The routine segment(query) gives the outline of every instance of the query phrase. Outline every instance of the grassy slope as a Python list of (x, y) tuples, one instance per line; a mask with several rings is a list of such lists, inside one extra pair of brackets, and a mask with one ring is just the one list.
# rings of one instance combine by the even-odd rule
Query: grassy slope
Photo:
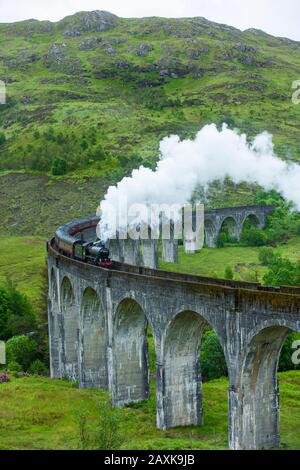
[[(90, 390), (78, 390), (67, 382), (40, 378), (31, 377), (22, 379), (17, 379), (7, 384), (0, 385), (0, 449), (77, 449), (79, 444), (78, 439), (79, 430), (78, 417), (81, 412), (88, 412), (90, 423), (97, 423), (97, 405), (107, 399), (107, 392)], [(227, 380), (221, 379), (203, 384), (204, 409), (205, 423), (200, 427), (179, 428), (163, 432), (155, 429), (155, 383), (152, 382), (152, 395), (150, 401), (134, 406), (116, 410), (123, 441), (121, 447), (125, 449), (217, 449), (227, 449)], [(289, 372), (279, 374), (281, 389), (281, 440), (283, 449), (300, 449), (299, 425), (300, 415), (300, 372)]]
[(20, 174), (6, 174), (0, 178), (0, 211), (2, 222), (0, 230), (0, 236), (15, 235), (41, 235), (45, 237), (50, 237), (57, 227), (69, 221), (88, 215), (95, 215), (101, 199), (104, 193), (104, 180), (100, 177), (80, 176), (64, 178), (51, 178), (46, 175), (38, 174)]
[[(300, 77), (300, 44), (279, 39), (257, 31), (242, 32), (200, 20), (134, 19), (119, 19), (113, 29), (100, 33), (92, 29), (73, 37), (64, 35), (71, 21), (77, 26), (77, 17), (58, 24), (34, 23), (28, 22), (11, 25), (0, 25), (0, 46), (4, 50), (0, 60), (0, 79), (7, 81), (8, 105), (0, 107), (0, 131), (2, 125), (7, 137), (7, 143), (0, 148), (0, 168), (13, 169), (28, 168), (32, 152), (27, 146), (32, 143), (39, 159), (48, 146), (48, 167), (56, 156), (64, 156), (76, 166), (80, 165), (80, 151), (71, 145), (94, 126), (96, 133), (96, 144), (90, 144), (91, 152), (99, 142), (114, 157), (106, 163), (94, 164), (66, 178), (50, 178), (43, 174), (0, 174), (0, 211), (3, 221), (0, 234), (12, 234), (49, 235), (56, 225), (82, 214), (94, 213), (99, 201), (109, 184), (116, 181), (133, 167), (136, 155), (153, 164), (157, 160), (159, 139), (171, 133), (179, 133), (182, 137), (193, 136), (205, 123), (229, 121), (251, 136), (266, 129), (273, 133), (279, 155), (299, 159), (300, 140), (298, 129), (300, 106), (293, 105), (291, 99), (291, 83)], [(253, 189), (243, 187), (226, 192), (226, 204), (240, 204), (252, 202)], [(43, 140), (42, 135), (49, 127), (70, 137), (67, 147)], [(64, 55), (46, 64), (46, 57), (54, 43), (67, 45)], [(149, 109), (153, 100), (145, 97), (146, 91), (155, 96), (160, 93), (167, 98), (160, 109)], [(154, 47), (147, 57), (136, 56), (137, 48), (146, 43)], [(89, 38), (103, 40), (101, 44), (82, 51), (81, 45)], [(255, 65), (247, 65), (242, 61), (252, 56)], [(241, 52), (235, 47), (240, 44), (247, 47), (246, 52)], [(204, 50), (193, 58), (189, 54), (200, 49)], [(161, 70), (168, 70), (169, 77), (161, 77)], [(225, 198), (217, 197), (214, 202), (224, 204)], [(177, 106), (170, 106), (168, 100), (176, 100)], [(108, 51), (109, 44), (115, 49), (111, 56)], [(40, 138), (33, 137), (36, 130), (40, 131)], [(80, 67), (69, 66), (76, 60)], [(200, 71), (197, 78), (192, 69)], [(253, 55), (251, 48), (257, 49)], [(83, 179), (82, 173), (89, 175)]]
[[(254, 276), (256, 271), (260, 281), (266, 270), (260, 263), (258, 258), (259, 252), (259, 248), (255, 247), (244, 247), (229, 247), (218, 249), (209, 249), (205, 248), (198, 253), (192, 255), (183, 253), (183, 247), (179, 247), (179, 264), (173, 264), (162, 262), (160, 267), (167, 270), (221, 278), (224, 277), (224, 273), (226, 266), (230, 266), (234, 271), (237, 280), (254, 280), (249, 278), (249, 276)], [(276, 248), (275, 251), (294, 261), (300, 261), (300, 237), (295, 237), (287, 243)]]
[[(32, 132), (37, 128), (43, 130), (50, 125), (62, 132), (72, 130), (77, 134), (95, 125), (98, 139), (115, 155), (138, 153), (146, 158), (154, 159), (159, 138), (171, 132), (189, 135), (207, 122), (218, 121), (230, 117), (243, 130), (251, 134), (267, 129), (274, 134), (279, 149), (284, 155), (287, 151), (296, 158), (300, 142), (296, 124), (299, 119), (299, 108), (291, 103), (291, 83), (300, 77), (300, 43), (284, 41), (262, 33), (248, 31), (243, 33), (233, 28), (225, 29), (213, 23), (204, 23), (200, 20), (169, 20), (149, 18), (140, 20), (119, 19), (116, 25), (108, 31), (100, 33), (92, 29), (74, 37), (64, 35), (66, 28), (53, 25), (50, 31), (38, 31), (39, 24), (0, 25), (2, 48), (4, 52), (0, 62), (0, 74), (8, 83), (8, 105), (0, 109), (0, 118), (10, 139), (3, 153), (19, 154), (19, 165), (23, 166), (20, 148), (32, 142)], [(147, 83), (166, 94), (169, 99), (180, 98), (179, 109), (166, 105), (163, 109), (153, 110), (145, 106), (144, 94)], [(58, 43), (66, 46), (60, 58), (49, 57), (50, 46)], [(82, 50), (82, 43), (91, 37), (102, 40), (102, 44), (92, 46), (87, 50)], [(146, 56), (138, 56), (135, 51), (145, 42), (154, 49)], [(237, 44), (246, 45), (249, 49), (243, 52), (235, 48)], [(168, 77), (162, 77), (161, 70), (169, 70)], [(254, 65), (248, 65), (243, 61), (250, 57)], [(192, 72), (196, 69), (201, 72), (197, 78)], [(108, 47), (113, 46), (114, 54), (109, 54)], [(197, 52), (198, 56), (191, 57), (190, 52)], [(78, 67), (71, 64), (76, 60)], [(249, 48), (256, 49), (254, 54)]]

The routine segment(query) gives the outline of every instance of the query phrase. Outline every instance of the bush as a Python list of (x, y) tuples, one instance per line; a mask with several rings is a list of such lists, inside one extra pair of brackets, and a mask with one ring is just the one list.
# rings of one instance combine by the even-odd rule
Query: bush
[(89, 426), (87, 416), (85, 413), (81, 413), (78, 420), (79, 426), (80, 448), (83, 450), (112, 450), (120, 448), (121, 439), (119, 429), (120, 425), (116, 412), (111, 406), (110, 402), (100, 403), (98, 407), (99, 411), (99, 420), (96, 426), (93, 422), (93, 426)]
[(5, 144), (6, 140), (6, 138), (4, 132), (0, 132), (0, 145), (1, 145)]
[(228, 241), (227, 239), (227, 235), (224, 233), (222, 232), (218, 235), (216, 243), (218, 249), (219, 248), (223, 248), (227, 242)]
[(234, 273), (231, 267), (229, 266), (228, 265), (225, 269), (225, 274), (224, 272), (225, 279), (229, 280), (233, 280), (234, 278)]
[(266, 243), (267, 239), (266, 235), (264, 231), (255, 227), (256, 226), (252, 226), (243, 232), (242, 241), (249, 246), (262, 246)]
[(6, 137), (4, 133), (5, 132), (0, 132), (0, 146), (4, 144), (6, 141)]
[(29, 302), (26, 296), (17, 291), (13, 284), (8, 281), (6, 287), (0, 287), (0, 340), (7, 340), (12, 337), (33, 331), (36, 327), (36, 321), (32, 305)]
[(270, 247), (261, 247), (259, 251), (259, 261), (265, 266), (267, 266), (271, 264), (274, 260), (275, 255), (273, 249)]
[(65, 159), (61, 158), (57, 158), (53, 161), (52, 170), (52, 174), (55, 176), (61, 176), (66, 174), (67, 172), (67, 163)]
[(12, 362), (16, 362), (20, 364), (25, 372), (27, 371), (30, 365), (34, 361), (38, 358), (38, 346), (36, 342), (26, 336), (15, 336), (7, 341), (6, 346), (6, 351), (7, 359), (8, 363)]
[(10, 362), (9, 362), (7, 366), (7, 370), (11, 372), (22, 372), (22, 366), (18, 363), (16, 361), (12, 361)]
[(216, 379), (228, 375), (226, 362), (223, 350), (219, 340), (215, 332), (213, 331), (209, 331), (204, 334), (203, 338), (200, 355), (202, 375), (204, 381)]
[(37, 359), (36, 359), (30, 366), (28, 370), (29, 373), (33, 375), (47, 375), (49, 371), (48, 370), (46, 366), (41, 360)]
[(10, 380), (7, 374), (5, 373), (0, 373), (0, 383), (5, 383), (10, 381)]
[(294, 286), (299, 285), (300, 281), (300, 264), (294, 264), (288, 259), (283, 258), (279, 255), (275, 255), (270, 265), (268, 271), (263, 278), (266, 285), (279, 286), (287, 285)]

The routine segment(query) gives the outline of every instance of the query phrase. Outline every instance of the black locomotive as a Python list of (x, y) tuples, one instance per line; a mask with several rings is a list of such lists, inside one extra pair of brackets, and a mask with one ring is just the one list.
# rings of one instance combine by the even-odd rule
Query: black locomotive
[(110, 258), (110, 253), (104, 242), (98, 239), (96, 235), (96, 227), (100, 220), (97, 216), (87, 220), (81, 220), (75, 221), (61, 227), (56, 231), (55, 238), (55, 244), (59, 252), (69, 257), (71, 257), (77, 260), (98, 266), (106, 267), (107, 268), (112, 266), (113, 264)]

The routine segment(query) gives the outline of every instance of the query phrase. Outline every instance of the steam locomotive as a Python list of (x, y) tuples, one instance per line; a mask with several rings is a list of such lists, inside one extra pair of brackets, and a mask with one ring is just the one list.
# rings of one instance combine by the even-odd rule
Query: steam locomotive
[(107, 268), (112, 267), (113, 263), (110, 257), (110, 253), (104, 242), (98, 239), (96, 235), (96, 227), (100, 220), (98, 217), (94, 217), (87, 220), (80, 220), (72, 222), (59, 228), (55, 234), (55, 245), (59, 252), (64, 255), (83, 262)]

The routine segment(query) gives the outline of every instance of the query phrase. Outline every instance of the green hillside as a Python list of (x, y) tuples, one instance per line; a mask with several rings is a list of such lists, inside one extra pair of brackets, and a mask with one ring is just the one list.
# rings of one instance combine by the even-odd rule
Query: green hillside
[[(79, 390), (66, 381), (51, 380), (47, 378), (29, 377), (13, 380), (9, 383), (0, 385), (0, 397), (2, 405), (0, 411), (0, 450), (57, 449), (81, 449), (79, 419), (86, 415), (89, 425), (95, 430), (99, 422), (99, 412), (108, 398), (107, 392), (92, 390)], [(114, 414), (119, 426), (118, 431), (119, 442), (118, 449), (149, 449), (182, 450), (186, 449), (219, 450), (227, 448), (227, 419), (228, 414), (227, 395), (227, 379), (220, 379), (203, 384), (204, 414), (204, 426), (177, 428), (166, 431), (158, 431), (155, 426), (155, 382), (152, 380), (152, 393), (150, 401), (115, 410)], [(287, 450), (300, 449), (299, 430), (300, 411), (299, 396), (300, 375), (298, 371), (279, 374), (281, 397), (281, 448)], [(22, 401), (22, 409), (20, 412), (20, 401)]]
[[(257, 30), (240, 31), (231, 27), (210, 22), (202, 18), (178, 19), (149, 18), (141, 19), (124, 19), (105, 12), (77, 13), (57, 23), (30, 20), (13, 24), (0, 24), (0, 77), (7, 85), (7, 105), (0, 105), (0, 130), (1, 212), (4, 216), (5, 233), (49, 234), (49, 228), (73, 216), (95, 211), (98, 203), (108, 185), (118, 180), (140, 164), (153, 166), (158, 158), (158, 145), (161, 138), (174, 132), (183, 137), (191, 137), (206, 123), (226, 121), (232, 127), (237, 127), (251, 136), (263, 130), (273, 133), (277, 152), (283, 157), (300, 161), (300, 136), (298, 130), (300, 107), (291, 103), (292, 82), (300, 78), (300, 43), (285, 39), (276, 38)], [(67, 173), (67, 180), (48, 177), (52, 173)], [(36, 213), (35, 207), (40, 200), (45, 214)], [(27, 172), (8, 177), (7, 170)], [(244, 190), (245, 201), (251, 200), (251, 191)], [(15, 179), (14, 194), (10, 194), (11, 179)], [(17, 215), (24, 201), (25, 208), (21, 216)], [(74, 182), (81, 188), (80, 193), (72, 186)], [(243, 202), (243, 197), (239, 198), (236, 203)], [(36, 222), (34, 227), (32, 220), (34, 214)]]

